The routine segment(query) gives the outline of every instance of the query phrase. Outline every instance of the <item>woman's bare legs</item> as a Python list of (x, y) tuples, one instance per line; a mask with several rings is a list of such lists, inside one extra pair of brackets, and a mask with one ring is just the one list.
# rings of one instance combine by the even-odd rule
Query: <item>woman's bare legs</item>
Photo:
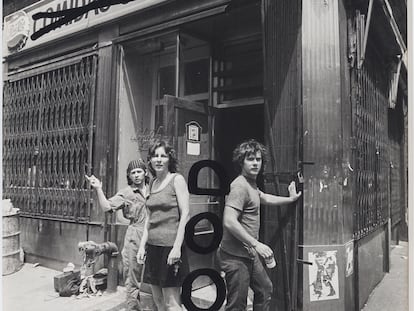
[(167, 288), (162, 288), (162, 291), (164, 299), (165, 306), (167, 311), (182, 311), (181, 298), (181, 287), (165, 287)]
[(167, 311), (164, 300), (163, 290), (160, 286), (152, 285), (151, 286), (154, 303), (156, 304), (158, 311)]

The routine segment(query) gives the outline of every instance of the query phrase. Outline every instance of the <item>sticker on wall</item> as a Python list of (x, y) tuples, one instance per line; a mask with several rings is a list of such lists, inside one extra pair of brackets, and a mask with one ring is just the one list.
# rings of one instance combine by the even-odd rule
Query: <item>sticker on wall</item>
[(186, 124), (186, 126), (187, 140), (200, 142), (201, 129), (202, 129), (200, 125), (196, 121), (192, 121)]
[(353, 268), (354, 264), (353, 259), (353, 242), (349, 242), (346, 246), (346, 277), (348, 277), (353, 274)]
[(188, 155), (192, 155), (199, 156), (200, 154), (200, 143), (197, 143), (187, 142), (187, 153)]
[(310, 301), (321, 301), (326, 300), (339, 299), (339, 287), (338, 276), (337, 255), (337, 251), (320, 251), (316, 252), (309, 252), (308, 257), (309, 261), (313, 263), (309, 268)]

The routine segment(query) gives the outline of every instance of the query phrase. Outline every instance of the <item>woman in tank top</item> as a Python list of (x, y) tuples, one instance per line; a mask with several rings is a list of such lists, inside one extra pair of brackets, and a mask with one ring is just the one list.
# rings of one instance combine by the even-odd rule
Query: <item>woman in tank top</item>
[(155, 178), (150, 183), (149, 197), (146, 204), (148, 212), (145, 229), (137, 256), (138, 262), (145, 262), (144, 282), (150, 283), (154, 301), (159, 311), (170, 310), (182, 310), (181, 303), (181, 287), (185, 277), (189, 272), (189, 268), (184, 241), (185, 226), (189, 218), (189, 194), (186, 182), (183, 176), (176, 173), (177, 163), (174, 150), (164, 141), (158, 141), (151, 146), (148, 155), (149, 169)]

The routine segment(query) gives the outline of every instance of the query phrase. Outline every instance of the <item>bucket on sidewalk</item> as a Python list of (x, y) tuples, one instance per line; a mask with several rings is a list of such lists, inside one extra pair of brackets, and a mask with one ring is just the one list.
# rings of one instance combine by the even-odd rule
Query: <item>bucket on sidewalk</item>
[(19, 212), (14, 209), (8, 213), (3, 213), (2, 228), (3, 243), (2, 252), (3, 255), (2, 260), (2, 275), (5, 275), (13, 273), (17, 271), (22, 267), (23, 263), (21, 258), (20, 237)]

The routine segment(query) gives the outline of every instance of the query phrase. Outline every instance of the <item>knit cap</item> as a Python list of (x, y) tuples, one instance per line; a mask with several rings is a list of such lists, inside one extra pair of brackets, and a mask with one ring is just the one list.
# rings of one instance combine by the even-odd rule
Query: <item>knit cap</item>
[(127, 174), (128, 176), (130, 172), (135, 169), (140, 168), (144, 170), (146, 170), (146, 166), (145, 162), (141, 159), (137, 159), (139, 160), (132, 160), (128, 165), (127, 170)]

